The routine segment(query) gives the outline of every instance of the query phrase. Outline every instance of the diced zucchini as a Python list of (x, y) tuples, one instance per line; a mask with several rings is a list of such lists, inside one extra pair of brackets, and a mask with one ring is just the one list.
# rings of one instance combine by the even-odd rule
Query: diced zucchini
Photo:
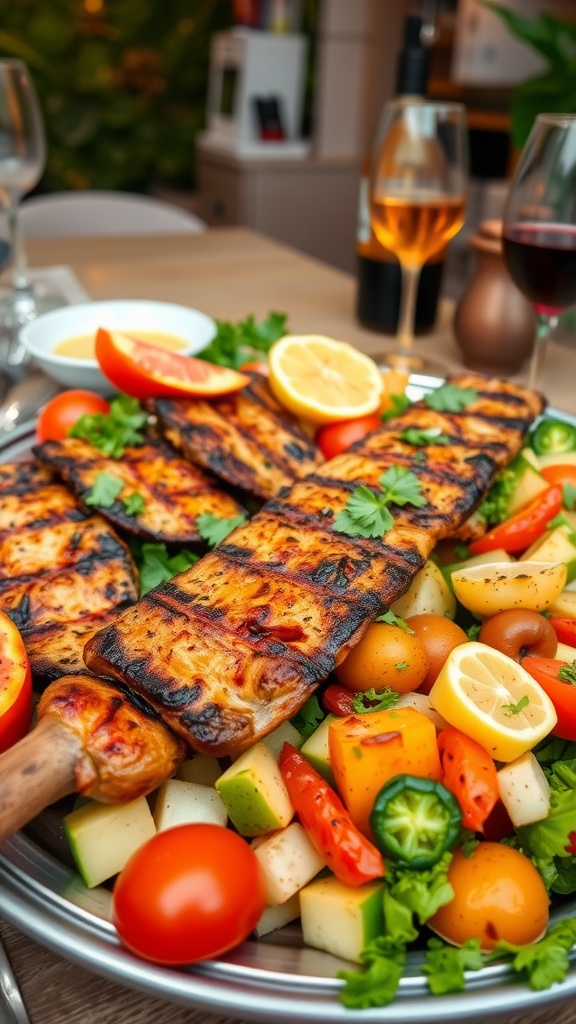
[(514, 761), (507, 764), (497, 772), (497, 777), (500, 796), (512, 823), (517, 828), (547, 818), (550, 807), (550, 786), (542, 768), (532, 752), (528, 751)]
[(175, 779), (168, 779), (158, 789), (154, 807), (153, 815), (157, 831), (159, 832), (180, 824), (195, 822), (207, 822), (225, 826), (228, 819), (227, 811), (220, 795), (214, 787)]
[(176, 774), (175, 778), (186, 782), (209, 786), (213, 786), (222, 773), (222, 768), (217, 758), (200, 753), (195, 753), (189, 758), (183, 761)]
[(436, 614), (453, 619), (456, 612), (456, 602), (453, 594), (444, 577), (443, 573), (433, 561), (429, 560), (416, 575), (410, 587), (406, 593), (391, 605), (393, 612), (398, 616), (405, 619), (411, 616), (419, 614)]
[(157, 832), (146, 797), (141, 797), (128, 803), (107, 805), (91, 801), (72, 811), (63, 818), (63, 828), (78, 869), (86, 885), (91, 888), (100, 884), (120, 871), (134, 852)]
[(312, 734), (304, 742), (301, 747), (301, 752), (315, 769), (321, 774), (330, 785), (334, 788), (334, 778), (330, 764), (329, 741), (329, 725), (337, 716), (329, 713)]
[(284, 743), (287, 742), (297, 749), (301, 747), (302, 738), (299, 732), (289, 721), (285, 721), (261, 740), (271, 751), (276, 759), (278, 760)]
[(240, 756), (220, 777), (215, 784), (227, 809), (229, 817), (239, 833), (245, 836), (257, 836), (285, 827), (292, 819), (294, 810), (276, 759), (264, 742), (260, 741)]
[(312, 844), (300, 823), (293, 822), (285, 828), (253, 843), (253, 848), (262, 868), (266, 882), (267, 898), (267, 905), (271, 906), (283, 903), (297, 892), (313, 878), (325, 867), (325, 862)]
[(296, 893), (283, 903), (271, 906), (265, 908), (254, 930), (257, 938), (259, 938), (283, 927), (300, 916), (300, 907), (299, 894)]
[(331, 876), (313, 881), (300, 891), (300, 907), (303, 938), (305, 944), (359, 964), (363, 948), (383, 931), (383, 883), (368, 883), (357, 888), (347, 886)]

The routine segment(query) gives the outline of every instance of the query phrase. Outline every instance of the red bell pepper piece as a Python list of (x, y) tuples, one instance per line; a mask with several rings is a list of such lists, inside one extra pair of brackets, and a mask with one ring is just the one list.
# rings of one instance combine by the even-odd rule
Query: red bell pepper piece
[(559, 642), (576, 648), (576, 619), (558, 616), (551, 616), (548, 620), (555, 632)]
[[(529, 672), (551, 699), (557, 714), (557, 722), (552, 731), (554, 735), (567, 740), (576, 741), (576, 670), (575, 666), (561, 660), (549, 658), (527, 656), (521, 660), (521, 666)], [(566, 678), (558, 678), (561, 669)]]
[(469, 550), (472, 555), (480, 554), (501, 548), (510, 554), (523, 552), (542, 535), (547, 525), (561, 511), (563, 494), (561, 485), (553, 485), (513, 516), (499, 524), (469, 545)]
[(358, 830), (337, 794), (299, 751), (288, 743), (284, 743), (279, 760), (280, 768), (295, 810), (309, 838), (332, 872), (343, 884), (356, 887), (384, 875), (384, 864), (379, 850)]
[(330, 712), (341, 717), (346, 717), (354, 713), (353, 699), (354, 694), (345, 687), (338, 684), (331, 684), (326, 689), (322, 697), (322, 703), (326, 711)]
[(485, 822), (499, 799), (499, 790), (495, 763), (488, 753), (478, 743), (455, 727), (450, 726), (443, 729), (438, 736), (438, 745), (442, 771), (441, 782), (457, 799), (462, 811), (462, 823), (464, 827), (477, 832), (482, 831)]

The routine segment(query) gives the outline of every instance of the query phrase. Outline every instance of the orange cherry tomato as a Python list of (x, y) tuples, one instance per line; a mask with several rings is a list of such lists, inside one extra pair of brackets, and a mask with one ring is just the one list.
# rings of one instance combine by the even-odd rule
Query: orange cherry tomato
[(554, 464), (549, 466), (545, 467), (540, 470), (541, 474), (548, 483), (552, 485), (562, 485), (567, 484), (576, 487), (576, 465), (560, 464)]
[(520, 945), (535, 942), (545, 932), (549, 918), (549, 899), (542, 877), (529, 859), (517, 850), (499, 843), (482, 841), (467, 856), (460, 849), (455, 852), (447, 873), (447, 879), (454, 889), (454, 899), (439, 909), (427, 923), (431, 929), (452, 944), (461, 945), (469, 939), (479, 938), (482, 950), (489, 951), (501, 940)]
[(95, 350), (97, 359), (102, 371), (115, 387), (133, 397), (141, 399), (156, 397), (213, 397), (239, 390), (250, 382), (250, 378), (230, 368), (218, 366), (203, 360), (162, 349), (117, 332), (110, 332), (100, 327), (96, 335)]
[(335, 670), (335, 675), (340, 683), (356, 693), (371, 689), (382, 690), (389, 687), (400, 693), (416, 690), (422, 683), (428, 671), (428, 662), (424, 648), (419, 639), (396, 625), (375, 621), (370, 624), (361, 638)]
[(136, 850), (118, 876), (113, 891), (112, 918), (123, 945), (145, 959), (162, 964), (187, 964), (221, 955), (246, 939), (260, 918), (266, 904), (266, 887), (258, 859), (249, 844), (231, 829), (210, 823), (192, 823), (173, 827), (158, 833)]
[(345, 451), (355, 442), (363, 438), (372, 431), (382, 426), (382, 420), (376, 415), (366, 415), (355, 419), (326, 424), (318, 429), (314, 440), (324, 457), (328, 460)]
[(97, 393), (80, 389), (70, 389), (57, 394), (44, 405), (40, 412), (37, 424), (36, 433), (39, 443), (49, 440), (61, 440), (67, 437), (72, 426), (84, 415), (93, 415), (98, 414), (107, 415), (110, 411), (110, 407), (107, 401)]
[(528, 656), (553, 658), (556, 652), (558, 641), (553, 627), (543, 615), (529, 609), (510, 609), (495, 614), (482, 622), (478, 638), (480, 642), (492, 647), (507, 655), (517, 662)]
[(0, 611), (0, 754), (25, 736), (29, 729), (33, 711), (32, 681), (29, 660), (21, 634), (10, 618), (4, 613)]
[(406, 621), (407, 626), (413, 631), (424, 648), (428, 662), (428, 669), (427, 674), (418, 688), (420, 692), (428, 694), (450, 652), (458, 645), (467, 642), (468, 638), (464, 630), (451, 620), (443, 616), (429, 613), (422, 613), (409, 617)]

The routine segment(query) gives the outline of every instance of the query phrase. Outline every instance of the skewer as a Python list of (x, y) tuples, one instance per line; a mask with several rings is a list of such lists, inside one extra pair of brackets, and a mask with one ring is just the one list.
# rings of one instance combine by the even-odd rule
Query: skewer
[(150, 792), (175, 772), (186, 754), (186, 745), (169, 731), (145, 703), (113, 684), (88, 675), (63, 677), (49, 685), (41, 697), (37, 709), (37, 723), (32, 731), (0, 757), (0, 841), (14, 833), (50, 804), (74, 792), (109, 803), (131, 800)]

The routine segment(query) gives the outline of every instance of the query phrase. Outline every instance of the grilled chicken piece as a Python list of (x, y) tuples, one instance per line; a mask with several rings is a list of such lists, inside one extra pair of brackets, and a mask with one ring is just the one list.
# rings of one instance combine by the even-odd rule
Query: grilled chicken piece
[[(358, 640), (371, 620), (405, 592), (438, 540), (449, 534), (474, 511), (500, 466), (518, 452), (524, 433), (543, 405), (540, 397), (518, 386), (466, 374), (454, 382), (479, 389), (476, 402), (464, 412), (447, 416), (419, 403), (303, 480), (296, 481), (290, 491), (267, 503), (260, 512), (186, 572), (155, 589), (85, 645), (85, 663), (97, 673), (119, 678), (152, 701), (168, 724), (197, 749), (217, 756), (241, 751), (295, 713)], [(359, 483), (376, 488), (380, 475), (392, 465), (409, 465), (419, 477), (427, 505), (393, 507), (394, 527), (381, 538), (369, 539), (334, 531), (333, 521)], [(423, 461), (414, 460), (415, 447), (398, 439), (400, 430), (424, 425), (450, 431), (451, 445), (427, 445)]]
[(138, 596), (137, 572), (126, 546), (100, 516), (80, 509), (67, 487), (55, 481), (49, 470), (32, 462), (0, 465), (0, 608), (10, 616), (22, 633), (30, 659), (35, 681), (41, 683), (73, 670), (87, 671), (82, 659), (82, 649), (88, 637), (111, 621), (117, 610), (135, 602)]
[(173, 445), (189, 460), (252, 496), (265, 500), (277, 494), (281, 488), (312, 471), (324, 461), (319, 451), (304, 434), (295, 419), (277, 403), (262, 375), (252, 373), (250, 385), (236, 393), (208, 401), (197, 399), (156, 399), (151, 403), (162, 430)]
[[(244, 510), (235, 499), (221, 490), (197, 468), (181, 458), (165, 440), (151, 437), (141, 446), (127, 447), (121, 459), (111, 459), (85, 441), (70, 437), (60, 441), (48, 441), (32, 448), (33, 454), (62, 477), (85, 507), (99, 474), (106, 474), (123, 482), (124, 487), (111, 507), (95, 506), (104, 517), (120, 530), (147, 540), (178, 544), (200, 544), (202, 540), (197, 525), (198, 515), (208, 514), (224, 519), (243, 514)], [(126, 513), (124, 501), (135, 494), (141, 495), (144, 507), (141, 513), (134, 515)]]
[(37, 710), (37, 723), (32, 732), (0, 757), (0, 841), (21, 827), (49, 804), (70, 793), (77, 792), (106, 803), (132, 800), (149, 793), (175, 772), (186, 755), (186, 744), (169, 731), (150, 707), (120, 686), (85, 675), (64, 677), (51, 684), (40, 698)]

